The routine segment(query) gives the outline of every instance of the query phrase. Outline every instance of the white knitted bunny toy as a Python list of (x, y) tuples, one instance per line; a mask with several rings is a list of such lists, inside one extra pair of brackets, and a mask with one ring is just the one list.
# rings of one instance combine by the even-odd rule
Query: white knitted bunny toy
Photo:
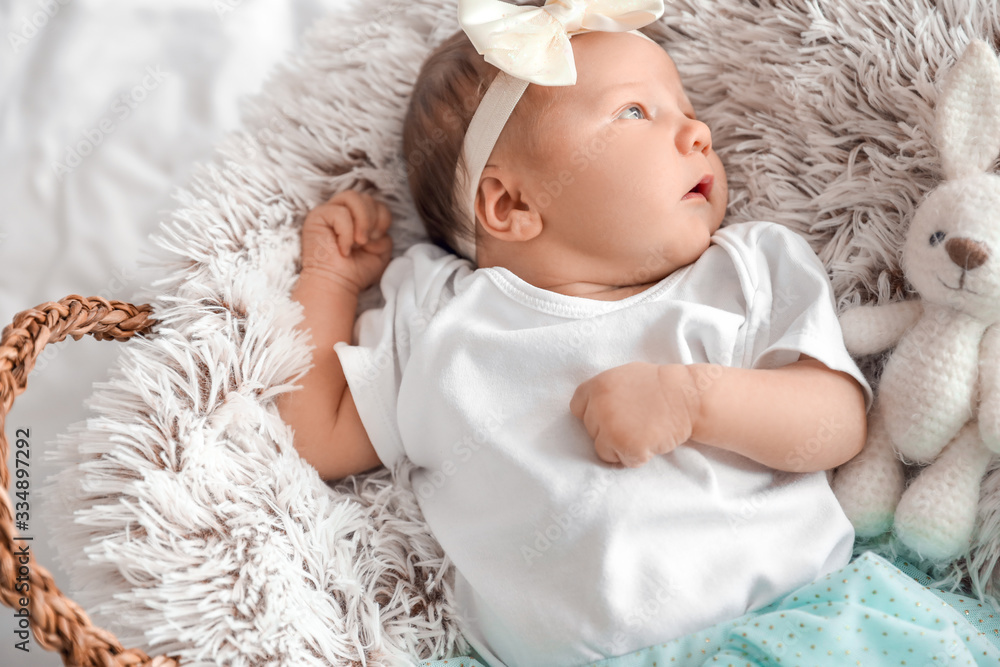
[[(867, 444), (860, 454), (837, 470), (832, 487), (860, 537), (878, 536), (893, 527), (896, 537), (919, 556), (939, 563), (952, 560), (967, 550), (973, 533), (982, 478), (993, 455), (1000, 452), (1000, 327), (1000, 240), (1000, 176), (988, 172), (1000, 149), (1000, 62), (985, 41), (973, 41), (949, 73), (936, 109), (936, 139), (946, 180), (927, 195), (914, 214), (902, 252), (902, 269), (921, 298), (877, 306), (862, 306), (846, 311), (841, 318), (847, 349), (856, 356), (880, 352), (897, 343), (883, 371), (869, 419)], [(906, 488), (904, 463), (927, 464)]]

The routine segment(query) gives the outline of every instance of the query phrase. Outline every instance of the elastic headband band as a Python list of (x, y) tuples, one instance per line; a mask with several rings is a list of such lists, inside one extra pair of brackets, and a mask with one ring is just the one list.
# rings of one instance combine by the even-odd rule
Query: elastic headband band
[(635, 29), (655, 21), (663, 14), (663, 0), (629, 1), (589, 0), (550, 0), (542, 7), (512, 5), (496, 0), (459, 0), (459, 21), (479, 53), (501, 70), (493, 80), (470, 121), (456, 168), (454, 195), (463, 228), (455, 239), (456, 250), (467, 259), (476, 262), (476, 226), (475, 199), (481, 175), (502, 131), (530, 82), (543, 85), (572, 85), (576, 83), (576, 71), (570, 39), (577, 34), (594, 31), (630, 32), (656, 44), (653, 40)]

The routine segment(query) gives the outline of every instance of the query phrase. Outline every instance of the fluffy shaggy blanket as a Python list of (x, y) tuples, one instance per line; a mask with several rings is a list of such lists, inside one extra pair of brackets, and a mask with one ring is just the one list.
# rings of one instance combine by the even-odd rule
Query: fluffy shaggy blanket
[[(96, 416), (61, 437), (54, 457), (66, 469), (46, 489), (48, 522), (59, 536), (60, 560), (73, 577), (71, 593), (100, 622), (131, 644), (180, 655), (190, 664), (267, 665), (393, 665), (465, 651), (452, 609), (451, 565), (429, 533), (407, 482), (406, 466), (359, 475), (330, 488), (294, 452), (290, 430), (278, 417), (274, 398), (294, 385), (311, 363), (309, 338), (293, 331), (302, 309), (288, 297), (298, 269), (299, 227), (307, 210), (345, 187), (371, 188), (393, 211), (396, 255), (424, 236), (407, 191), (400, 133), (405, 106), (421, 62), (430, 49), (457, 29), (455, 0), (395, 0), (389, 3), (360, 2), (314, 26), (301, 49), (245, 109), (243, 128), (223, 140), (212, 163), (201, 165), (156, 239), (161, 281), (146, 289), (161, 324), (157, 336), (127, 344), (109, 382), (98, 386), (90, 405)], [(840, 306), (906, 297), (897, 258), (910, 213), (940, 178), (938, 155), (928, 139), (939, 77), (976, 36), (1000, 49), (1000, 10), (988, 0), (675, 0), (659, 24), (661, 41), (671, 53), (727, 167), (732, 194), (727, 222), (772, 219), (804, 234), (830, 270)], [(985, 483), (972, 571), (978, 577), (992, 571), (1000, 548), (999, 469)], [(364, 295), (362, 309), (379, 304), (377, 288)], [(880, 360), (871, 358), (864, 365), (875, 381)]]

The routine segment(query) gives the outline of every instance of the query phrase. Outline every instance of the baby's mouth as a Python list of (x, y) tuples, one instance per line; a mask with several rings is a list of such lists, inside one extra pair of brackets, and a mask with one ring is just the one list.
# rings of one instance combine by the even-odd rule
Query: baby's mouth
[(715, 178), (711, 175), (707, 175), (700, 180), (692, 189), (681, 198), (684, 200), (701, 197), (707, 200), (711, 191), (713, 184)]

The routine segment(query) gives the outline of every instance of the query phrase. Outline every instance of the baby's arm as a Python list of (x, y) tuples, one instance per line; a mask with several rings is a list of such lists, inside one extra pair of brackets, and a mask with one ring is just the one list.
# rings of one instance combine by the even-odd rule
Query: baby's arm
[(391, 258), (392, 242), (387, 232), (391, 219), (388, 209), (368, 196), (354, 191), (344, 191), (310, 212), (302, 227), (302, 270), (291, 297), (303, 305), (304, 318), (297, 328), (311, 333), (314, 365), (303, 378), (301, 390), (282, 395), (278, 402), (279, 414), (294, 429), (294, 445), (300, 455), (318, 471), (323, 480), (338, 479), (376, 467), (381, 463), (361, 422), (337, 354), (332, 347), (338, 341), (351, 342), (354, 318), (360, 292), (378, 280)]
[(864, 393), (859, 383), (847, 373), (831, 370), (821, 362), (805, 355), (796, 362), (777, 369), (749, 369), (700, 364), (690, 366), (699, 390), (700, 403), (692, 436), (697, 441), (731, 450), (775, 469), (796, 472), (828, 470), (848, 461), (861, 451), (867, 436), (867, 424)]
[(831, 370), (815, 359), (803, 355), (799, 361), (778, 369), (745, 369), (712, 364), (654, 364), (637, 362), (610, 369), (581, 384), (571, 400), (570, 410), (584, 422), (600, 459), (633, 467), (644, 464), (654, 455), (667, 453), (689, 439), (734, 451), (775, 469), (799, 472), (826, 470), (848, 461), (862, 449), (867, 433), (864, 391), (849, 374)]

